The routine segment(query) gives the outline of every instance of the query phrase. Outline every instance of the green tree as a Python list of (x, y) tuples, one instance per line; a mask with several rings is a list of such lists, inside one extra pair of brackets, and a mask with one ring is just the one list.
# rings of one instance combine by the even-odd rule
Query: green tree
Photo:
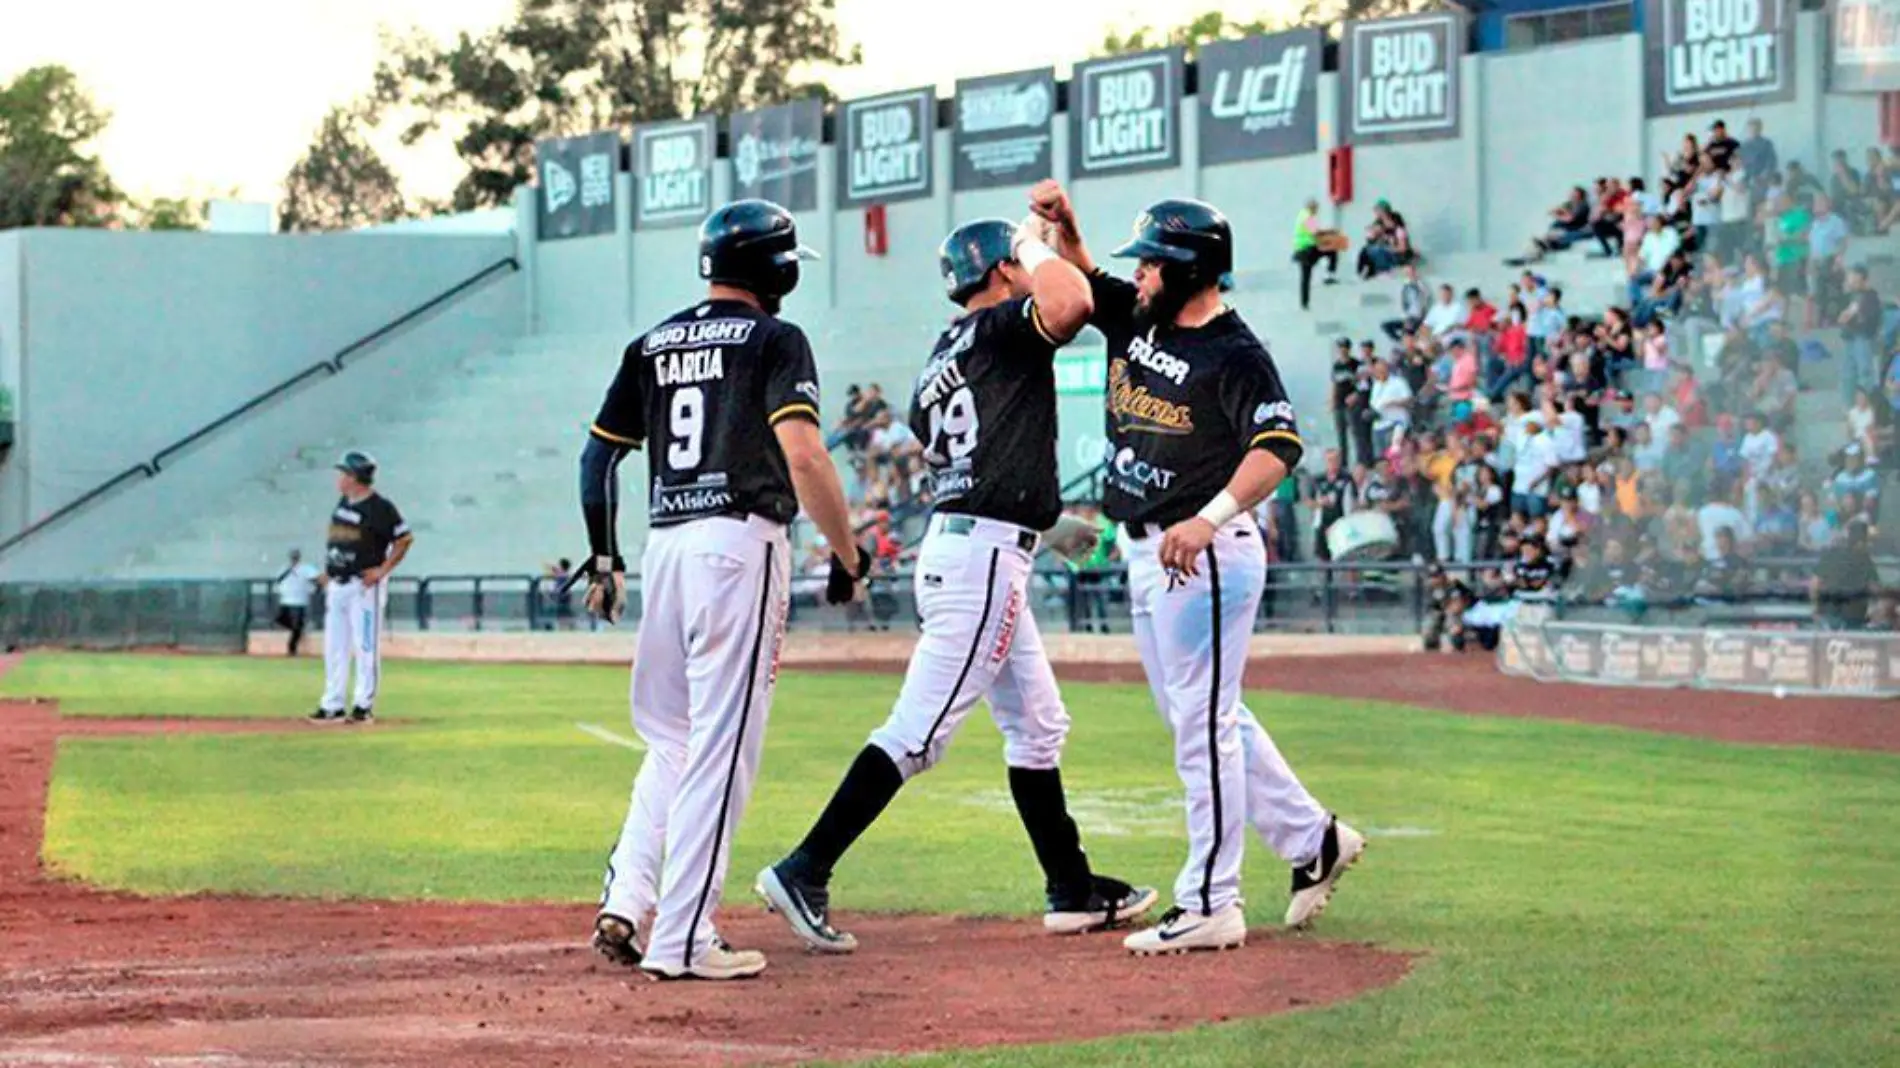
[(1208, 11), (1164, 33), (1152, 26), (1143, 26), (1125, 31), (1111, 29), (1094, 53), (1099, 57), (1173, 46), (1185, 46), (1191, 58), (1201, 45), (1214, 40), (1239, 38), (1303, 26), (1328, 27), (1342, 22), (1374, 19), (1418, 12), (1443, 7), (1441, 0), (1306, 0), (1298, 12), (1288, 18), (1266, 17), (1243, 21), (1228, 18), (1223, 10)]
[(139, 228), (152, 231), (197, 231), (205, 228), (209, 211), (209, 200), (184, 197), (158, 197), (137, 206), (137, 217)]
[(452, 194), (451, 207), (461, 210), (500, 205), (532, 177), (534, 141), (645, 121), (736, 110), (825, 91), (802, 79), (818, 68), (859, 63), (860, 51), (843, 47), (836, 25), (834, 0), (520, 0), (513, 21), (479, 37), (465, 33), (446, 45), (418, 32), (388, 40), (374, 80), (376, 105), (403, 117), (402, 142), (410, 146), (437, 130), (448, 129), (467, 172)]
[(310, 146), (287, 174), (279, 210), (279, 229), (284, 232), (341, 230), (397, 220), (408, 215), (398, 179), (367, 139), (368, 109), (361, 106), (337, 106), (325, 115)]
[(116, 218), (115, 208), (123, 198), (91, 147), (110, 119), (91, 98), (72, 71), (60, 66), (42, 66), (28, 69), (0, 88), (0, 229), (33, 226), (105, 226)]

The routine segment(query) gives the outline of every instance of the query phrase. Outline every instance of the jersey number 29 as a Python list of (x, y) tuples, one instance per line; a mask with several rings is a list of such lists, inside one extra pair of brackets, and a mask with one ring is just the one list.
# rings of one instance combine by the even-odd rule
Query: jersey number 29
[(702, 387), (692, 386), (679, 389), (673, 395), (670, 406), (669, 425), (672, 441), (668, 444), (667, 457), (670, 466), (675, 470), (690, 470), (698, 466), (702, 458), (705, 415), (704, 393)]
[(928, 409), (930, 439), (924, 458), (929, 462), (941, 465), (966, 457), (977, 447), (979, 420), (973, 393), (967, 386), (956, 390)]

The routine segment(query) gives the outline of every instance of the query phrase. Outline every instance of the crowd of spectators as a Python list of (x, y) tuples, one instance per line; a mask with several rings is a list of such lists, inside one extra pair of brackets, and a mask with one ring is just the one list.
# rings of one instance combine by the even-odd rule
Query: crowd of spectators
[[(1863, 173), (1838, 152), (1826, 186), (1791, 160), (1784, 167), (1757, 119), (1742, 141), (1731, 138), (1722, 122), (1664, 157), (1658, 181), (1605, 177), (1570, 190), (1516, 266), (1523, 271), (1501, 294), (1424, 280), (1416, 263), (1399, 263), (1398, 317), (1383, 324), (1383, 342), (1338, 338), (1330, 371), (1335, 447), (1319, 452), (1297, 492), (1311, 522), (1313, 558), (1329, 559), (1327, 532), (1338, 519), (1373, 509), (1390, 518), (1398, 554), (1449, 565), (1502, 561), (1461, 581), (1456, 566), (1432, 582), (1435, 603), (1456, 605), (1456, 631), (1475, 607), (1559, 589), (1565, 598), (1635, 608), (1665, 602), (1742, 599), (1783, 577), (1758, 561), (1822, 554), (1877, 531), (1882, 472), (1897, 464), (1894, 427), (1900, 405), (1899, 314), (1884, 302), (1853, 255), (1855, 237), (1884, 231), (1900, 218), (1900, 155), (1869, 151)], [(1577, 244), (1595, 246), (1585, 259), (1621, 260), (1625, 298), (1599, 315), (1575, 315), (1541, 262)], [(1794, 437), (1803, 373), (1820, 359), (1836, 362), (1845, 421), (1837, 440), (1807, 464)], [(1299, 559), (1305, 539), (1281, 530), (1268, 540), (1281, 559)], [(1837, 335), (1797, 343), (1795, 330), (1839, 330)]]

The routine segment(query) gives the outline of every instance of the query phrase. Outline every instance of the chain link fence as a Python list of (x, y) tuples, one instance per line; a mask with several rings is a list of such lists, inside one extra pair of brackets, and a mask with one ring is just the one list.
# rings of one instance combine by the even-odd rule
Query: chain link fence
[(10, 650), (34, 645), (103, 650), (171, 648), (211, 652), (242, 652), (253, 621), (248, 584), (243, 581), (179, 580), (41, 584), (20, 583), (0, 584), (0, 643)]

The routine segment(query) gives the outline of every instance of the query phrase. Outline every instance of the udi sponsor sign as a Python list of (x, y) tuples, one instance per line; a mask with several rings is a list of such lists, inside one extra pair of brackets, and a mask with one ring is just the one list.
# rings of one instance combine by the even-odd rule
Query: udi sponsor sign
[(923, 88), (843, 103), (839, 110), (839, 207), (850, 207), (873, 201), (887, 202), (930, 195), (932, 184), (932, 136), (935, 124), (935, 90)]
[(1794, 6), (1785, 0), (1645, 0), (1646, 32), (1644, 36), (1647, 114), (1658, 116), (1787, 100), (1793, 97)]
[(1460, 63), (1468, 33), (1462, 13), (1441, 13), (1373, 22), (1348, 22), (1341, 45), (1340, 124), (1344, 143), (1363, 144), (1456, 137), (1460, 127)]
[(1181, 50), (1170, 49), (1078, 64), (1071, 79), (1070, 132), (1071, 173), (1075, 177), (1177, 166), (1180, 160), (1178, 113), (1181, 89)]
[(1317, 148), (1317, 90), (1324, 38), (1318, 29), (1304, 29), (1286, 33), (1228, 41), (1215, 41), (1203, 46), (1199, 56), (1199, 159), (1205, 165), (1309, 153)]
[(691, 120), (656, 124), (636, 128), (634, 135), (635, 200), (634, 226), (644, 228), (696, 224), (710, 212), (712, 167), (715, 155), (715, 120), (710, 115)]

